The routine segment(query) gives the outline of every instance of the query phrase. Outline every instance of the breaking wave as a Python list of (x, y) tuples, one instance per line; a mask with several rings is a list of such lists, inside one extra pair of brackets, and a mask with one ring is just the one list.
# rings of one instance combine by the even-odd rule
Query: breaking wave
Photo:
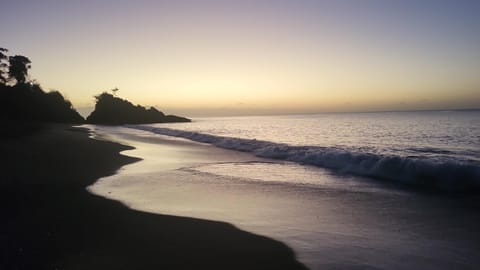
[(285, 144), (259, 140), (227, 137), (173, 129), (134, 125), (129, 125), (126, 127), (152, 132), (158, 134), (184, 138), (195, 141), (214, 145), (223, 148), (252, 153), (259, 157), (278, 159), (327, 168), (343, 173), (365, 176), (419, 186), (428, 187), (451, 191), (468, 191), (480, 189), (480, 166), (474, 162), (462, 161), (450, 159), (418, 157), (406, 157), (357, 152), (333, 147), (307, 146), (293, 146)]

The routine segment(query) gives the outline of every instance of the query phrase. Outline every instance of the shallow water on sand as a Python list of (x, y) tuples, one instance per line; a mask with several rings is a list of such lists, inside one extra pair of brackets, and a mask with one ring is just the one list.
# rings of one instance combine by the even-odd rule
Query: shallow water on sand
[(312, 269), (476, 269), (480, 261), (480, 234), (478, 230), (480, 222), (478, 197), (449, 197), (437, 194), (423, 194), (374, 180), (342, 174), (316, 167), (301, 166), (295, 163), (260, 158), (247, 153), (226, 150), (207, 145), (132, 129), (122, 128), (90, 126), (96, 132), (97, 136), (134, 146), (135, 150), (126, 151), (125, 154), (143, 158), (140, 162), (125, 166), (116, 175), (102, 179), (88, 189), (94, 193), (121, 201), (130, 207), (150, 212), (225, 221), (245, 230), (280, 240), (292, 247), (300, 260)]
[(463, 191), (480, 190), (480, 111), (432, 111), (426, 112), (341, 113), (302, 115), (226, 117), (195, 119), (190, 123), (155, 124), (145, 125), (129, 125), (130, 128), (149, 131), (158, 134), (179, 137), (210, 144), (223, 148), (248, 152), (260, 157), (289, 161), (333, 170), (354, 175), (381, 179), (392, 182), (433, 189), (439, 189), (458, 192)]

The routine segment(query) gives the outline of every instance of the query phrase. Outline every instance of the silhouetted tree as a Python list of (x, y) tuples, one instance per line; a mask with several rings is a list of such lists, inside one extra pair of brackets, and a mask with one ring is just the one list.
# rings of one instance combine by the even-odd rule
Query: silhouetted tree
[(29, 80), (27, 85), (28, 72), (31, 62), (27, 57), (19, 55), (11, 56), (7, 55), (8, 50), (0, 47), (0, 99), (1, 103), (0, 110), (0, 121), (13, 122), (50, 122), (73, 123), (82, 123), (84, 120), (73, 107), (70, 101), (66, 100), (58, 91), (54, 91), (46, 93), (35, 80)]
[(5, 85), (8, 79), (8, 69), (9, 65), (8, 61), (8, 57), (5, 53), (9, 51), (8, 50), (4, 48), (0, 48), (0, 85)]
[(28, 71), (31, 67), (31, 63), (30, 59), (24, 56), (20, 55), (17, 55), (9, 57), (9, 72), (8, 70), (10, 80), (15, 79), (16, 83), (23, 84), (25, 83), (28, 75)]

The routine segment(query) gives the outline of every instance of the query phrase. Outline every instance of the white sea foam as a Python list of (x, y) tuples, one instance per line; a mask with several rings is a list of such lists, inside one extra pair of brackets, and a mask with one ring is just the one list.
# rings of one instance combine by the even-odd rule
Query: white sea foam
[(228, 137), (181, 130), (140, 125), (129, 125), (128, 127), (152, 132), (158, 134), (184, 138), (198, 142), (207, 143), (223, 148), (252, 153), (260, 157), (285, 160), (332, 169), (338, 172), (371, 177), (408, 184), (457, 191), (476, 189), (480, 189), (480, 167), (476, 162), (472, 162), (434, 157), (404, 157), (400, 156), (370, 153), (333, 147), (307, 146), (297, 146), (260, 140)]

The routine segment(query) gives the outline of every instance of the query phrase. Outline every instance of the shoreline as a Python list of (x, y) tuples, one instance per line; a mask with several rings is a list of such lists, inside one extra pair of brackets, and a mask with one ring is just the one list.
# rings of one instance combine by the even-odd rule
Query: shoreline
[(133, 210), (120, 203), (90, 193), (85, 189), (100, 178), (114, 174), (120, 167), (139, 160), (119, 153), (132, 148), (120, 144), (92, 139), (86, 129), (60, 125), (53, 125), (27, 136), (0, 140), (0, 148), (4, 154), (0, 167), (3, 174), (1, 186), (2, 210), (5, 222), (0, 225), (2, 242), (0, 269), (151, 269), (155, 267), (174, 269), (307, 269), (296, 260), (293, 251), (281, 242), (241, 230), (228, 223), (191, 218), (154, 214)]
[[(478, 262), (478, 234), (474, 233), (480, 221), (476, 214), (478, 207), (478, 196), (461, 198), (421, 192), (413, 192), (373, 180), (344, 175), (338, 175), (324, 169), (262, 159), (247, 153), (219, 148), (212, 145), (123, 127), (95, 127), (96, 134), (102, 134), (110, 140), (133, 146), (126, 154), (142, 159), (143, 161), (126, 166), (118, 174), (103, 178), (88, 189), (93, 193), (125, 203), (128, 207), (146, 212), (224, 221), (250, 232), (276, 239), (286, 244), (294, 250), (299, 261), (311, 269), (358, 269), (362, 268), (389, 269), (474, 269)], [(314, 184), (308, 185), (293, 180), (315, 179)], [(432, 244), (439, 250), (431, 253)]]

